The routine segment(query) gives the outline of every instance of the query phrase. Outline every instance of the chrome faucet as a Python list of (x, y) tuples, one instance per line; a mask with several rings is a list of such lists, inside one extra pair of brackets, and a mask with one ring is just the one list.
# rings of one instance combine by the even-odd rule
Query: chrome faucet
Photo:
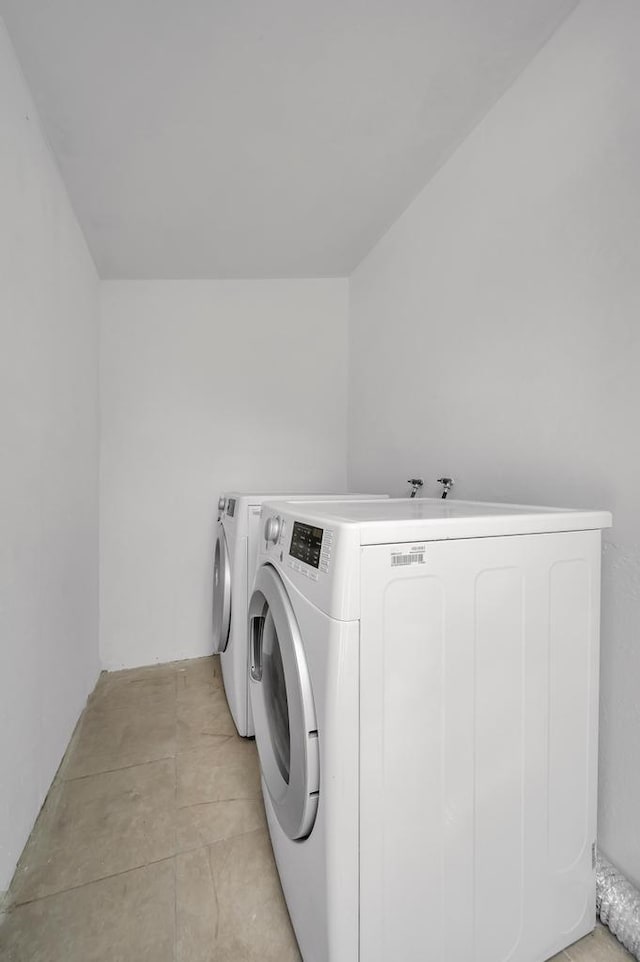
[(455, 483), (454, 478), (443, 477), (436, 480), (443, 486), (443, 491), (441, 497), (442, 499), (446, 499), (448, 495)]
[(423, 479), (417, 478), (411, 478), (413, 479), (408, 479), (407, 483), (411, 485), (411, 491), (409, 497), (411, 498), (415, 498), (418, 491), (422, 488), (424, 483)]

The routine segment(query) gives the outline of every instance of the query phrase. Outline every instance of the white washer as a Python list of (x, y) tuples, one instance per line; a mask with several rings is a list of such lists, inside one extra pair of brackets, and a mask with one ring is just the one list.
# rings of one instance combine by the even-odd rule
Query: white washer
[(250, 601), (251, 695), (269, 830), (286, 900), (305, 962), (421, 962), (426, 958), (447, 962), (542, 962), (595, 927), (595, 852), (600, 559), (601, 528), (611, 526), (610, 513), (422, 499), (345, 504), (265, 504), (254, 592)]
[(251, 494), (232, 492), (220, 497), (218, 507), (219, 512), (214, 551), (213, 618), (213, 652), (221, 654), (221, 666), (225, 690), (230, 710), (239, 735), (252, 736), (254, 732), (248, 693), (247, 607), (254, 576), (261, 505), (264, 501), (273, 499), (316, 500), (387, 499), (388, 495), (354, 494)]

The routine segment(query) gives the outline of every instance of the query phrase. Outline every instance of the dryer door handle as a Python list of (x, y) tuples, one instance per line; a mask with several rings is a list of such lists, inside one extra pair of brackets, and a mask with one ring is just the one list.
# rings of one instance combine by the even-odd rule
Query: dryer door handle
[(251, 680), (257, 683), (262, 682), (262, 663), (263, 641), (265, 618), (264, 616), (255, 616), (251, 618), (251, 663), (250, 672)]

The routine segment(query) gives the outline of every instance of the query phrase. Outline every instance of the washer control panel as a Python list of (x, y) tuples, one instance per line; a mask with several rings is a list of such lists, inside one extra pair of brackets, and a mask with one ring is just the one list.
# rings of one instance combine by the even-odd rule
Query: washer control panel
[(320, 572), (328, 573), (331, 561), (334, 538), (334, 531), (294, 521), (291, 536), (287, 561), (287, 566), (291, 569), (314, 581), (318, 581)]
[(355, 620), (359, 617), (361, 548), (359, 527), (343, 519), (342, 513), (334, 512), (328, 506), (326, 512), (319, 510), (316, 503), (306, 511), (304, 504), (283, 501), (263, 505), (258, 536), (258, 565), (271, 564), (279, 571), (289, 584), (300, 592), (322, 611), (334, 618), (345, 621)]
[(294, 521), (289, 550), (289, 555), (293, 558), (317, 569), (319, 565), (323, 539), (323, 528), (303, 523), (298, 521)]
[(324, 529), (324, 533), (320, 557), (320, 570), (328, 573), (331, 562), (333, 546), (334, 546), (334, 532), (329, 529)]

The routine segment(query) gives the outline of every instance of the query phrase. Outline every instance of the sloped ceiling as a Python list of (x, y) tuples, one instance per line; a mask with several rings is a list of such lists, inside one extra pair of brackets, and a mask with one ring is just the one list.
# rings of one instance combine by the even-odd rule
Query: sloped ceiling
[(21, 60), (76, 211), (101, 274), (104, 278), (253, 277), (337, 276), (348, 274), (514, 79), (574, 7), (574, 0), (253, 0), (0, 0), (0, 10)]

